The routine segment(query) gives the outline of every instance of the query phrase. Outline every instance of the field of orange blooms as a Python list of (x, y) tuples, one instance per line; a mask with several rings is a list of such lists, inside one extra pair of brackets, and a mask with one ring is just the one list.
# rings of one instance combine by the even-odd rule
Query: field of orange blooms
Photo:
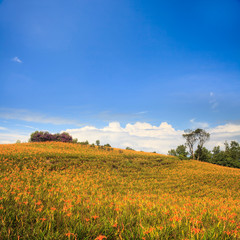
[(95, 239), (99, 240), (108, 239), (207, 239), (240, 239), (240, 169), (233, 169), (196, 161), (181, 161), (173, 157), (158, 154), (108, 148), (104, 149), (77, 144), (50, 142), (52, 143), (31, 143), (0, 145), (0, 239)]

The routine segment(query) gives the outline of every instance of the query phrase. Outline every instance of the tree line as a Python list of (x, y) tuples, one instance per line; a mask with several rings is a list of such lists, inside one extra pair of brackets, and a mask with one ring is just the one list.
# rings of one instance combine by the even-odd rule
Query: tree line
[[(215, 146), (210, 152), (204, 145), (210, 138), (210, 134), (204, 130), (199, 128), (195, 130), (185, 130), (185, 132), (182, 136), (186, 141), (185, 146), (184, 144), (180, 145), (175, 149), (168, 150), (169, 155), (175, 156), (182, 160), (187, 159), (195, 159), (201, 161), (207, 162), (224, 166), (240, 168), (240, 144), (236, 141), (231, 141), (229, 145), (228, 141), (224, 143), (225, 149), (220, 151), (220, 146)], [(197, 145), (195, 152), (194, 150), (194, 146)]]

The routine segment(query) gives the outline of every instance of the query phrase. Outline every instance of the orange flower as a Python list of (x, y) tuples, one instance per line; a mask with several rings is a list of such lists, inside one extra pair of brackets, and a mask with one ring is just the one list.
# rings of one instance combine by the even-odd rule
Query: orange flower
[(113, 226), (112, 224), (112, 227), (116, 228), (118, 224), (116, 222)]
[(95, 240), (100, 240), (107, 239), (107, 237), (103, 235), (99, 235)]
[(200, 230), (202, 229), (194, 228), (193, 227), (192, 232), (194, 232), (194, 234), (196, 234), (202, 231)]
[(51, 207), (51, 210), (55, 211), (57, 209), (55, 207)]
[(35, 211), (37, 211), (41, 212), (42, 210), (42, 208), (40, 208)]
[(93, 219), (95, 219), (99, 218), (99, 216), (92, 216)]
[(70, 212), (66, 214), (68, 217), (69, 217), (73, 214)]
[(76, 234), (72, 233), (66, 233), (65, 235), (69, 237), (72, 235), (74, 236)]

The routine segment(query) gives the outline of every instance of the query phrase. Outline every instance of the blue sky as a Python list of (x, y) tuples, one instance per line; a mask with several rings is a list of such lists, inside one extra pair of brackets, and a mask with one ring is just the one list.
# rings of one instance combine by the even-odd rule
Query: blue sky
[[(21, 137), (25, 139), (34, 130), (47, 130), (51, 132), (83, 128), (87, 126), (94, 126), (99, 132), (112, 122), (118, 122), (125, 132), (127, 124), (147, 123), (153, 126), (159, 126), (165, 122), (172, 126), (177, 132), (187, 128), (202, 127), (209, 129), (216, 129), (220, 126), (240, 125), (240, 0), (167, 1), (125, 0), (118, 1), (102, 0), (85, 1), (81, 0), (64, 1), (60, 0), (43, 1), (29, 0), (2, 0), (0, 4), (0, 126), (0, 142), (12, 142)], [(116, 140), (115, 145), (123, 146)], [(234, 138), (240, 139), (235, 133)], [(96, 137), (102, 137), (94, 132)], [(106, 135), (104, 142), (108, 140)]]

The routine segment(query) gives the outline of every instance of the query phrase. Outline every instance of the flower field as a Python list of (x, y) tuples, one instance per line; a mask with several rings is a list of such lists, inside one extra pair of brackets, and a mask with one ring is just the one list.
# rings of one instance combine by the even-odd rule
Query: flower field
[(68, 143), (52, 142), (45, 143), (31, 143), (0, 145), (0, 239), (127, 239), (240, 239), (240, 170), (196, 161), (181, 161), (173, 157), (158, 154), (108, 148), (101, 148)]

